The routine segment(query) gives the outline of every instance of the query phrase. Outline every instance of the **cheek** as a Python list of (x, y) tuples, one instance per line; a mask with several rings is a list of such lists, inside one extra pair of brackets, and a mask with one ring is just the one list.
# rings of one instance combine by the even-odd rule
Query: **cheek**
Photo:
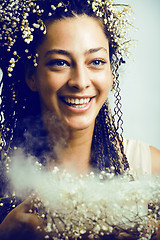
[(109, 91), (113, 84), (113, 76), (111, 70), (109, 69), (105, 75), (103, 79), (104, 79), (103, 83), (107, 91)]
[(37, 89), (40, 97), (41, 103), (41, 107), (43, 110), (48, 109), (52, 111), (57, 111), (58, 104), (57, 97), (57, 91), (59, 90), (59, 86), (56, 81), (53, 80), (55, 79), (50, 78), (46, 75), (41, 75), (37, 81)]
[(104, 93), (104, 94), (108, 93), (113, 84), (113, 79), (111, 71), (106, 71), (108, 72), (101, 72), (97, 74), (96, 73), (97, 77), (94, 77), (95, 80), (93, 81), (96, 87), (100, 93)]
[(45, 94), (49, 94), (56, 93), (62, 86), (62, 81), (59, 80), (61, 79), (57, 79), (59, 78), (51, 74), (45, 73), (40, 71), (38, 75), (37, 76), (37, 87), (38, 91), (42, 94), (43, 92), (43, 96)]

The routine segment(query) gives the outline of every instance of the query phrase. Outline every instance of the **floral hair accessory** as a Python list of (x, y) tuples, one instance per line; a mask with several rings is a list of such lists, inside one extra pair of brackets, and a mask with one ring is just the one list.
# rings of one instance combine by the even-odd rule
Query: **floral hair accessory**
[[(1, 22), (0, 31), (1, 32), (0, 37), (0, 46), (6, 48), (7, 52), (12, 52), (12, 49), (14, 49), (15, 44), (19, 36), (23, 39), (26, 44), (26, 48), (22, 54), (18, 54), (18, 48), (17, 51), (13, 51), (13, 57), (9, 60), (8, 73), (8, 74), (11, 78), (12, 74), (11, 73), (16, 63), (22, 56), (23, 55), (27, 55), (28, 60), (33, 58), (34, 67), (38, 65), (37, 64), (35, 60), (37, 56), (33, 56), (33, 55), (29, 50), (27, 46), (28, 45), (33, 41), (34, 37), (34, 30), (39, 29), (45, 36), (46, 32), (46, 27), (41, 17), (43, 15), (44, 11), (43, 9), (40, 9), (39, 5), (38, 5), (36, 0), (26, 0), (18, 1), (20, 0), (13, 1), (15, 0), (11, 0), (7, 1), (4, 1), (0, 7), (0, 13), (1, 17), (0, 22)], [(52, 5), (50, 6), (51, 10), (52, 11), (48, 13), (48, 16), (52, 16), (52, 15), (57, 8), (65, 7), (65, 11), (67, 11), (66, 6), (63, 2), (59, 2), (57, 6)], [(36, 22), (30, 24), (29, 18), (32, 13), (34, 17), (35, 15)]]
[[(46, 26), (44, 20), (50, 17), (54, 16), (56, 9), (60, 9), (64, 12), (64, 16), (70, 9), (72, 12), (69, 1), (49, 1), (47, 7), (43, 8), (45, 1), (31, 0), (5, 0), (0, 7), (0, 33), (0, 47), (2, 47), (4, 51), (3, 55), (7, 54), (9, 58), (8, 63), (7, 70), (10, 77), (12, 76), (13, 69), (18, 61), (22, 58), (26, 59), (30, 59), (34, 62), (34, 66), (37, 66), (36, 59), (32, 51), (29, 47), (34, 40), (34, 35), (37, 30), (39, 30), (45, 35), (47, 31)], [(93, 12), (96, 13), (96, 16), (103, 20), (104, 24), (107, 26), (111, 43), (113, 48), (116, 48), (116, 53), (121, 55), (128, 54), (128, 44), (130, 44), (130, 40), (127, 40), (128, 27), (132, 25), (130, 17), (132, 12), (131, 6), (123, 4), (117, 4), (110, 0), (86, 0), (87, 5), (92, 7)], [(23, 48), (20, 43), (18, 44), (20, 38), (24, 44)], [(3, 56), (0, 57), (3, 59)]]
[(112, 67), (112, 71), (114, 80), (112, 90), (116, 89), (116, 87), (119, 88), (119, 84), (118, 77), (119, 77), (118, 70), (121, 63), (125, 63), (125, 59), (129, 57), (130, 55), (130, 46), (132, 45), (132, 41), (129, 35), (130, 29), (135, 27), (133, 25), (134, 16), (133, 18), (133, 13), (134, 13), (130, 5), (117, 3), (113, 0), (87, 0), (88, 3), (92, 5), (93, 12), (95, 12), (97, 17), (98, 17), (103, 20), (103, 23), (109, 33), (108, 36), (111, 46), (110, 50), (110, 54), (112, 54), (111, 63)]
[(130, 46), (131, 41), (129, 40), (128, 39), (128, 33), (130, 30), (130, 26), (132, 26), (133, 28), (132, 21), (135, 18), (131, 18), (133, 11), (129, 4), (120, 4), (116, 3), (115, 4), (113, 0), (88, 0), (87, 2), (92, 5), (92, 8), (94, 12), (96, 12), (97, 17), (98, 17), (102, 18), (105, 25), (107, 25), (108, 30), (111, 34), (111, 38), (112, 46), (114, 46), (115, 42), (118, 46), (118, 49), (116, 49), (120, 52), (128, 52), (128, 43)]

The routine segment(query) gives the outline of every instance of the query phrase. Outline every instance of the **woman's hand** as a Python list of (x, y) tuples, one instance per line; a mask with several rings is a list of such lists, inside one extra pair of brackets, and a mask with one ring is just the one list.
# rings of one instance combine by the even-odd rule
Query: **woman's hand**
[[(0, 226), (0, 239), (7, 240), (13, 239), (20, 240), (25, 240), (31, 239), (29, 240), (36, 239), (43, 239), (43, 232), (38, 230), (37, 229), (38, 226), (43, 226), (44, 222), (40, 217), (36, 215), (36, 213), (33, 208), (31, 198), (29, 198), (19, 205), (9, 213), (3, 221)], [(30, 213), (30, 210), (32, 210), (32, 213)]]
[(118, 235), (117, 240), (136, 240), (137, 238), (138, 237), (124, 232), (122, 232)]

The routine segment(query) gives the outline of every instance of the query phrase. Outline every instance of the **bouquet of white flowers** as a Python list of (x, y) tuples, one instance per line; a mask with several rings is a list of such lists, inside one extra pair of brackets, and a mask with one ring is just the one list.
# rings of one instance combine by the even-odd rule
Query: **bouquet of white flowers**
[(36, 210), (38, 215), (45, 219), (46, 225), (45, 229), (46, 233), (45, 238), (62, 239), (77, 239), (86, 236), (91, 239), (99, 239), (104, 236), (121, 232), (126, 232), (132, 234), (137, 239), (150, 239), (153, 234), (157, 229), (157, 223), (160, 213), (159, 205), (160, 191), (160, 176), (153, 177), (143, 176), (135, 181), (128, 171), (124, 176), (115, 176), (112, 172), (106, 171), (96, 174), (93, 171), (88, 174), (76, 176), (77, 175), (69, 173), (65, 170), (60, 170), (57, 166), (51, 171), (47, 171), (43, 169), (42, 165), (37, 162), (33, 163), (32, 159), (25, 161), (13, 161), (10, 173), (10, 177), (17, 194), (28, 189), (33, 191), (33, 206)]

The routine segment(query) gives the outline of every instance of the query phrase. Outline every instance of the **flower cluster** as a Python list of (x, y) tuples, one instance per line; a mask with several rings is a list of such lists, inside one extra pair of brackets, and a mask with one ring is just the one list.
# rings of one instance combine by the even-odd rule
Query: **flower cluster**
[(128, 38), (128, 34), (130, 30), (130, 26), (132, 26), (133, 28), (132, 22), (134, 18), (131, 18), (133, 11), (131, 7), (129, 5), (125, 4), (117, 4), (112, 0), (88, 0), (88, 4), (92, 4), (92, 8), (94, 12), (96, 12), (97, 16), (103, 19), (105, 25), (107, 25), (107, 29), (111, 34), (112, 47), (113, 45), (113, 48), (116, 43), (118, 47), (117, 51), (122, 55), (126, 54), (126, 56), (129, 52), (128, 49), (131, 42)]
[[(83, 237), (84, 235), (91, 239), (100, 239), (101, 236), (115, 234), (117, 235), (121, 232), (126, 232), (134, 236), (138, 239), (144, 240), (151, 239), (152, 234), (156, 231), (157, 221), (160, 213), (158, 205), (155, 204), (156, 200), (160, 198), (160, 187), (159, 189), (160, 178), (148, 181), (145, 178), (138, 181), (130, 182), (129, 177), (118, 178), (114, 178), (112, 173), (107, 175), (104, 171), (97, 177), (92, 171), (88, 176), (75, 177), (65, 172), (60, 172), (56, 167), (53, 172), (53, 178), (56, 182), (58, 186), (56, 200), (53, 192), (42, 191), (43, 185), (41, 190), (37, 189), (37, 194), (40, 193), (38, 197), (34, 199), (33, 203), (36, 208), (39, 215), (47, 220), (47, 225), (45, 229), (46, 233), (46, 237), (51, 237), (54, 239), (75, 239)], [(156, 206), (155, 213), (151, 210), (148, 211), (148, 207), (147, 203), (154, 203), (154, 207)], [(104, 181), (100, 181), (104, 177), (108, 179)], [(148, 190), (148, 184), (150, 185)]]
[[(35, 29), (39, 29), (44, 33), (42, 34), (46, 34), (46, 27), (41, 17), (44, 13), (44, 9), (40, 9), (39, 5), (36, 2), (36, 0), (11, 0), (7, 1), (3, 1), (3, 2), (0, 7), (0, 20), (1, 24), (0, 29), (0, 46), (5, 47), (7, 47), (7, 51), (10, 52), (14, 46), (18, 38), (21, 37), (23, 38), (25, 43), (29, 44), (33, 41), (34, 37), (34, 33)], [(12, 75), (13, 67), (14, 67), (16, 62), (20, 59), (22, 54), (19, 54), (19, 56), (15, 61), (13, 57), (12, 57), (9, 62), (10, 62), (8, 69), (8, 74), (11, 78)], [(65, 3), (60, 2), (57, 6), (51, 5), (51, 10), (53, 11), (48, 13), (48, 16), (51, 16), (57, 8), (63, 7), (66, 7)], [(27, 52), (27, 57), (28, 59), (32, 58), (32, 54), (33, 53), (29, 53), (29, 51), (26, 47), (23, 54), (24, 56)], [(35, 15), (35, 19), (37, 19), (35, 23), (30, 23), (29, 19), (30, 15), (31, 14)], [(18, 48), (17, 50), (13, 52), (13, 55), (18, 52)], [(35, 62), (34, 61), (34, 66), (36, 66)], [(34, 60), (36, 58), (34, 57), (33, 57)], [(67, 9), (65, 8), (65, 12)]]
[[(12, 183), (17, 193), (24, 192), (29, 189), (34, 193), (31, 200), (33, 208), (39, 216), (45, 219), (46, 224), (45, 228), (46, 238), (59, 239), (76, 239), (86, 236), (92, 239), (99, 239), (105, 235), (118, 234), (121, 232), (126, 232), (133, 235), (138, 239), (145, 240), (150, 239), (153, 234), (157, 229), (157, 224), (160, 214), (160, 208), (158, 204), (158, 199), (160, 199), (160, 177), (151, 177), (145, 176), (139, 179), (133, 181), (128, 172), (123, 176), (116, 177), (111, 171), (104, 171), (99, 174), (91, 173), (78, 176), (73, 173), (69, 173), (65, 170), (61, 170), (56, 167), (51, 171), (46, 171), (39, 162), (31, 163), (33, 162), (25, 158), (25, 162), (19, 162), (17, 166), (14, 159), (11, 166), (11, 170), (9, 175)], [(33, 212), (32, 207), (29, 212)], [(37, 228), (41, 231), (41, 227)]]
[[(27, 47), (34, 39), (34, 35), (35, 29), (39, 29), (46, 35), (46, 27), (43, 21), (43, 14), (47, 14), (48, 17), (53, 16), (57, 8), (63, 8), (66, 13), (68, 10), (69, 2), (66, 4), (61, 1), (56, 5), (51, 4), (47, 9), (41, 9), (36, 0), (4, 0), (0, 7), (0, 20), (1, 24), (0, 29), (0, 45), (7, 48), (7, 52), (12, 52), (12, 48), (14, 52), (18, 52), (19, 60), (24, 54), (26, 58)], [(111, 34), (112, 45), (118, 45), (118, 53), (127, 53), (127, 43), (131, 43), (127, 39), (127, 29), (131, 24), (130, 20), (130, 15), (132, 11), (128, 5), (120, 4), (116, 4), (111, 0), (85, 0), (89, 3), (87, 4), (92, 6), (93, 12), (95, 12), (98, 17), (102, 18), (107, 27)], [(26, 49), (24, 49), (24, 53), (19, 53), (18, 49), (14, 49), (15, 44), (19, 38), (22, 38), (26, 44)], [(12, 76), (13, 67), (16, 60), (9, 65), (8, 70), (9, 76)], [(31, 23), (29, 19), (31, 14), (34, 16), (35, 22)], [(31, 58), (33, 53), (28, 52), (27, 57)]]

